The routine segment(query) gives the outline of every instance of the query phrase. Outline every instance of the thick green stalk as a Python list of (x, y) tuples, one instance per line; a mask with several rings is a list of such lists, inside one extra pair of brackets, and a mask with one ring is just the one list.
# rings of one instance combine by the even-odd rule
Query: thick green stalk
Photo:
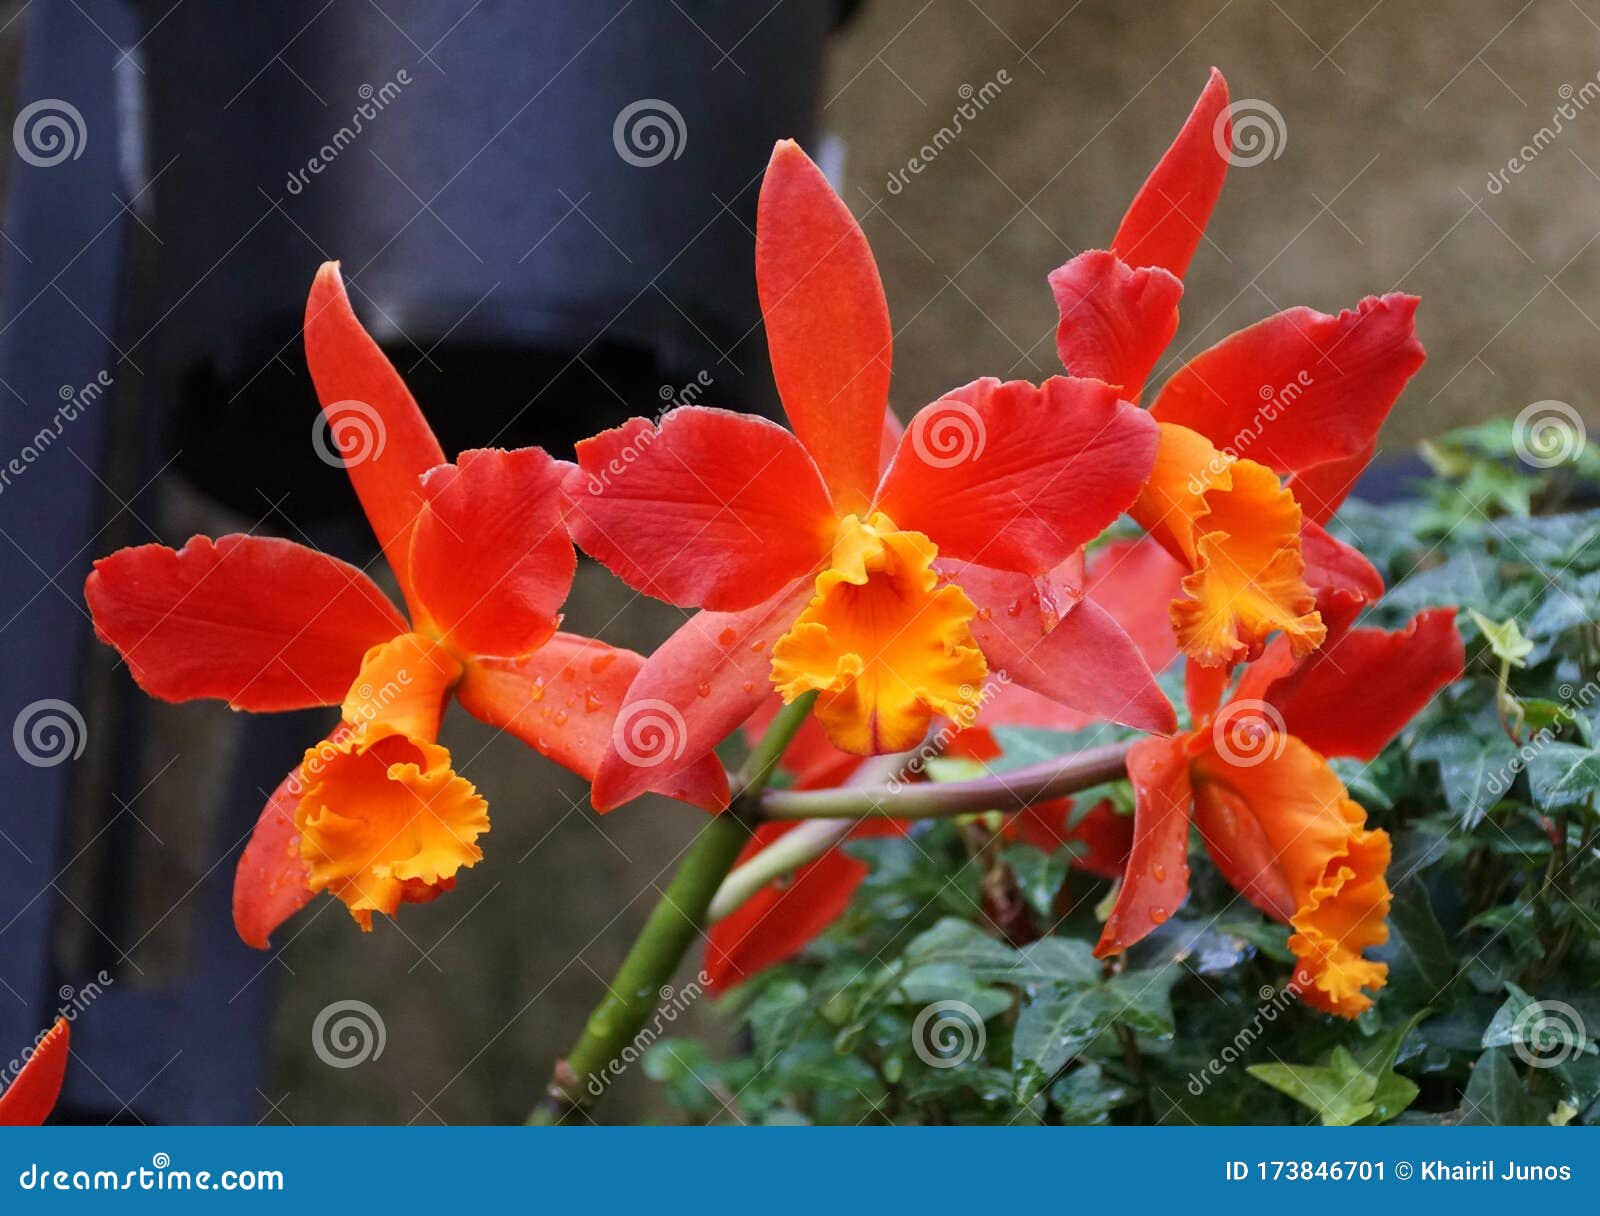
[(527, 1121), (535, 1125), (556, 1125), (603, 1093), (609, 1069), (639, 1032), (660, 1000), (660, 989), (670, 980), (707, 923), (707, 908), (747, 840), (762, 794), (779, 759), (810, 710), (816, 694), (809, 694), (784, 707), (753, 751), (735, 783), (730, 807), (705, 824), (634, 942), (601, 1002), (594, 1008), (579, 1039), (566, 1058), (557, 1061), (545, 1093)]

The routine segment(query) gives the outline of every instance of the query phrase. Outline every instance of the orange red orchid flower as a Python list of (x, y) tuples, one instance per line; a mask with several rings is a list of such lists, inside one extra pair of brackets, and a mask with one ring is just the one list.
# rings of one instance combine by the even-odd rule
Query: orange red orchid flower
[[(785, 701), (817, 691), (815, 714), (833, 744), (856, 755), (916, 747), (936, 716), (969, 725), (991, 668), (1064, 704), (1146, 729), (1172, 730), (1171, 710), (1130, 640), (1108, 615), (1081, 597), (1081, 549), (1132, 503), (1155, 460), (1156, 424), (1100, 380), (1057, 376), (1041, 385), (980, 379), (922, 409), (883, 468), (892, 334), (882, 286), (863, 232), (817, 168), (794, 143), (779, 143), (766, 172), (758, 206), (756, 273), (774, 374), (792, 432), (759, 417), (695, 406), (675, 409), (658, 424), (640, 418), (577, 445), (578, 468), (568, 477), (569, 525), (576, 542), (631, 586), (677, 605), (702, 609), (648, 660), (629, 692), (618, 727), (635, 712), (665, 717), (676, 729), (673, 756), (691, 758), (735, 730), (775, 688)], [(591, 798), (602, 811), (632, 797), (660, 772), (630, 747), (617, 747), (602, 763)]]
[(70, 1051), (70, 1025), (65, 1018), (58, 1018), (49, 1030), (40, 1037), (20, 1071), (0, 1092), (0, 1126), (35, 1126), (43, 1124), (55, 1107), (63, 1084)]
[(1120, 889), (1095, 953), (1102, 956), (1126, 950), (1170, 917), (1186, 896), (1191, 825), (1227, 881), (1262, 912), (1294, 929), (1288, 943), (1298, 959), (1292, 986), (1307, 1004), (1346, 1017), (1355, 1017), (1372, 1004), (1367, 991), (1382, 987), (1387, 968), (1363, 952), (1386, 941), (1388, 833), (1367, 827), (1365, 814), (1326, 762), (1330, 756), (1372, 760), (1436, 692), (1461, 674), (1465, 652), (1450, 609), (1428, 609), (1398, 632), (1348, 628), (1350, 612), (1330, 619), (1331, 640), (1309, 657), (1295, 657), (1293, 639), (1279, 636), (1242, 674), (1233, 695), (1224, 701), (1227, 673), (1191, 664), (1186, 673), (1192, 728), (1169, 738), (1141, 738), (1128, 753), (1128, 769), (1135, 796), (1134, 835)]
[[(539, 449), (466, 451), (450, 464), (402, 379), (354, 315), (336, 262), (316, 274), (304, 317), (307, 360), (332, 433), (359, 419), (363, 450), (343, 462), (409, 608), (409, 621), (361, 569), (289, 540), (243, 535), (191, 539), (180, 551), (153, 544), (123, 550), (97, 562), (84, 590), (98, 636), (118, 650), (141, 689), (165, 701), (219, 697), (234, 709), (267, 712), (338, 705), (341, 720), (271, 794), (239, 863), (234, 892), (235, 925), (244, 941), (263, 949), (277, 926), (322, 890), (338, 897), (365, 931), (373, 915), (437, 897), (482, 856), (478, 839), (489, 829), (487, 803), (437, 742), (441, 717), (452, 696), (472, 714), (514, 735), (560, 764), (592, 778), (611, 738), (615, 712), (643, 661), (639, 655), (557, 629), (577, 560), (562, 520), (560, 485), (566, 469)], [(690, 755), (681, 771), (652, 786), (714, 809), (726, 801), (726, 776), (712, 757)]]
[[(1184, 655), (1211, 667), (1255, 658), (1271, 633), (1281, 631), (1301, 656), (1321, 644), (1326, 634), (1318, 593), (1323, 587), (1354, 584), (1375, 598), (1370, 565), (1319, 527), (1341, 503), (1375, 451), (1377, 433), (1402, 389), (1425, 359), (1413, 325), (1417, 297), (1392, 292), (1335, 315), (1294, 307), (1237, 332), (1183, 364), (1156, 394), (1149, 411), (1161, 426), (1154, 473), (1129, 513), (1189, 571), (1171, 608), (1172, 626)], [(1232, 146), (1227, 84), (1215, 69), (1191, 115), (1135, 198), (1107, 250), (1087, 250), (1050, 274), (1059, 313), (1058, 352), (1068, 371), (1117, 385), (1128, 400), (1138, 401), (1150, 374), (1176, 332), (1183, 277), (1224, 182)]]

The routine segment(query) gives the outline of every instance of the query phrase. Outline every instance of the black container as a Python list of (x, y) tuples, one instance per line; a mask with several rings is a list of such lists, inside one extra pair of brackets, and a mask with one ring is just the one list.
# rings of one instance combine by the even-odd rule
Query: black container
[(579, 437), (634, 413), (653, 413), (689, 382), (702, 402), (768, 410), (773, 400), (754, 292), (751, 231), (761, 172), (777, 137), (811, 139), (825, 38), (844, 13), (836, 3), (646, 2), (347, 3), (303, 0), (269, 5), (150, 5), (147, 43), (151, 227), (161, 242), (140, 311), (152, 326), (148, 348), (173, 410), (180, 469), (218, 498), (258, 516), (264, 499), (290, 493), (296, 520), (350, 501), (341, 473), (310, 460), (314, 406), (299, 345), (300, 307), (318, 262), (342, 259), (357, 311), (391, 352), (451, 452), (466, 446), (542, 443), (560, 453)]

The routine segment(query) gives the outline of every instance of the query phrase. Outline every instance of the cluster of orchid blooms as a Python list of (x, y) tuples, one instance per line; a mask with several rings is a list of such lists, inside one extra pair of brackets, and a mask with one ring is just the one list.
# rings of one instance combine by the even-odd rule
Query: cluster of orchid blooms
[[(168, 701), (215, 697), (249, 712), (339, 705), (341, 719), (272, 793), (238, 867), (233, 910), (242, 939), (256, 946), (320, 891), (337, 896), (359, 923), (438, 896), (480, 859), (488, 805), (437, 740), (449, 700), (589, 780), (600, 812), (655, 791), (718, 813), (728, 805), (729, 781), (712, 748), (804, 694), (817, 693), (812, 714), (781, 762), (798, 788), (837, 786), (869, 755), (908, 752), (939, 730), (950, 755), (993, 757), (992, 724), (1074, 728), (1111, 721), (1146, 733), (1126, 755), (1135, 808), (1131, 821), (1103, 803), (1075, 821), (1064, 798), (1013, 813), (1001, 831), (1049, 847), (1077, 841), (1080, 865), (1119, 881), (1097, 952), (1123, 952), (1167, 919), (1186, 898), (1191, 830), (1242, 897), (1292, 930), (1296, 992), (1313, 1007), (1351, 1018), (1369, 1006), (1386, 970), (1365, 951), (1385, 941), (1390, 847), (1328, 765), (1328, 757), (1373, 758), (1463, 665), (1452, 611), (1426, 610), (1398, 633), (1352, 626), (1385, 587), (1369, 561), (1322, 529), (1374, 452), (1378, 428), (1425, 355), (1414, 333), (1415, 297), (1389, 293), (1334, 316), (1296, 307), (1239, 331), (1181, 365), (1141, 409), (1146, 382), (1176, 332), (1183, 277), (1222, 186), (1231, 150), (1227, 85), (1216, 72), (1105, 249), (1081, 253), (1051, 274), (1064, 374), (1035, 383), (979, 378), (923, 408), (903, 430), (889, 409), (891, 330), (882, 284), (863, 232), (818, 169), (792, 141), (777, 145), (759, 195), (755, 270), (774, 376), (792, 430), (752, 415), (690, 405), (583, 440), (570, 464), (537, 449), (465, 451), (449, 462), (399, 375), (356, 319), (335, 263), (317, 272), (304, 319), (306, 357), (325, 412), (361, 401), (382, 421), (382, 446), (346, 467), (404, 599), (403, 614), (363, 570), (291, 541), (245, 534), (125, 549), (97, 562), (85, 591), (96, 629), (147, 693)], [(759, 892), (711, 928), (707, 968), (723, 988), (799, 950), (843, 911), (866, 867), (835, 849)], [(698, 612), (648, 658), (559, 628), (577, 545), (636, 590)], [(1181, 656), (1186, 664), (1186, 730), (1154, 677)], [(795, 826), (756, 824), (746, 859)], [(1100, 538), (1125, 513), (1144, 531), (1138, 540)], [(860, 833), (905, 830), (882, 818), (862, 821)]]

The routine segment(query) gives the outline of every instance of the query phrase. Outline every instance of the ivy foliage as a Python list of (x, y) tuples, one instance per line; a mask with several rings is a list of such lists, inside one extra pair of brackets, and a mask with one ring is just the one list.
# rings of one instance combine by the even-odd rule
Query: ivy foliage
[[(799, 958), (763, 973), (722, 1001), (735, 1049), (682, 1038), (655, 1043), (644, 1063), (687, 1121), (968, 1124), (1245, 1123), (1583, 1124), (1600, 1122), (1600, 515), (1600, 456), (1586, 448), (1551, 469), (1518, 462), (1509, 422), (1452, 433), (1424, 450), (1434, 472), (1411, 500), (1383, 506), (1350, 502), (1334, 527), (1380, 567), (1391, 591), (1363, 622), (1393, 628), (1426, 606), (1457, 606), (1468, 667), (1374, 763), (1334, 762), (1353, 795), (1394, 839), (1388, 982), (1370, 1011), (1351, 1023), (1303, 1007), (1283, 988), (1291, 970), (1285, 931), (1238, 898), (1197, 848), (1187, 903), (1125, 957), (1105, 963), (1091, 955), (1112, 886), (1030, 846), (1000, 841), (990, 817), (921, 824), (907, 836), (847, 844), (871, 869), (846, 914)], [(997, 730), (1005, 768), (1074, 750), (1083, 740), (1045, 730)], [(1015, 916), (996, 917), (997, 889), (1036, 931), (1018, 945)], [(1080, 797), (1079, 813), (1103, 795), (1130, 809), (1125, 783)]]

